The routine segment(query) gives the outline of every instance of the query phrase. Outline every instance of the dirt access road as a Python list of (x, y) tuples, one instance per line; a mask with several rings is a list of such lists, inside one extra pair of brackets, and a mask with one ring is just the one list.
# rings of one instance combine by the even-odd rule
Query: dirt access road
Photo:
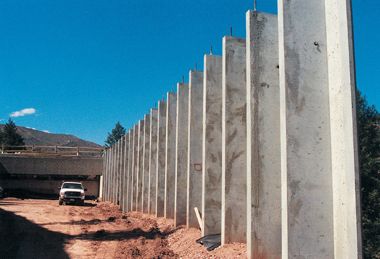
[(201, 236), (199, 229), (174, 228), (172, 220), (156, 219), (151, 216), (135, 212), (124, 214), (115, 206), (109, 203), (86, 202), (86, 206), (59, 206), (57, 201), (53, 200), (5, 198), (0, 200), (0, 258), (52, 258), (56, 259), (63, 258), (244, 258), (246, 247), (242, 244), (234, 244), (208, 252), (200, 245), (194, 241)]

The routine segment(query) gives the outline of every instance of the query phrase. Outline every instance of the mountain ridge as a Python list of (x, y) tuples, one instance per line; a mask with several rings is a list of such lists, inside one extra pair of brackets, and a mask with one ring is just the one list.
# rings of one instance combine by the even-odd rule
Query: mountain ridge
[[(17, 126), (17, 132), (23, 137), (25, 145), (40, 145), (53, 146), (58, 145), (56, 146), (78, 147), (76, 146), (84, 147), (88, 147), (101, 148), (102, 146), (93, 142), (81, 139), (71, 134), (64, 134), (50, 133), (43, 131), (21, 126)], [(0, 130), (2, 130), (5, 124), (0, 124)]]

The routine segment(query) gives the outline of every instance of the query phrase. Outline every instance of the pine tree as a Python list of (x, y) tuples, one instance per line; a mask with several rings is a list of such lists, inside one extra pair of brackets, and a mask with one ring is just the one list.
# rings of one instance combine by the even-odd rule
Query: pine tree
[(23, 138), (20, 134), (17, 133), (17, 127), (13, 120), (9, 119), (7, 123), (5, 124), (3, 129), (0, 133), (0, 141), (2, 145), (7, 146), (21, 146), (25, 145)]
[(360, 168), (361, 188), (362, 212), (363, 248), (364, 258), (380, 259), (380, 123), (380, 115), (374, 106), (369, 106), (365, 98), (357, 91), (357, 112), (358, 134)]
[(108, 136), (105, 142), (105, 145), (108, 147), (112, 146), (114, 144), (124, 135), (125, 135), (126, 131), (124, 127), (119, 123), (121, 122), (117, 122), (115, 125), (114, 129), (110, 132), (112, 133), (108, 133)]

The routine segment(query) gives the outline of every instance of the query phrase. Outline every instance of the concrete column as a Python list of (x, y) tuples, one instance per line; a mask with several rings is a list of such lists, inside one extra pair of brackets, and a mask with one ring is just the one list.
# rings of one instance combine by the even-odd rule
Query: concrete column
[(148, 213), (152, 214), (156, 213), (155, 209), (156, 195), (156, 182), (157, 160), (157, 125), (158, 113), (157, 109), (151, 109), (150, 114), (150, 139), (149, 144), (150, 146), (149, 151), (150, 149), (149, 156), (149, 178), (148, 201)]
[(174, 219), (174, 207), (175, 185), (175, 158), (176, 136), (176, 105), (177, 103), (176, 99), (177, 97), (175, 93), (167, 93), (167, 104), (166, 119), (167, 117), (166, 126), (166, 148), (165, 179), (165, 196), (164, 213), (164, 217)]
[(137, 178), (136, 176), (137, 184), (137, 194), (136, 199), (137, 207), (137, 211), (142, 211), (142, 191), (143, 171), (143, 157), (144, 137), (144, 120), (140, 120), (139, 122), (138, 135), (138, 159)]
[(281, 175), (280, 128), (279, 89), (277, 16), (253, 11), (247, 11), (246, 18), (247, 39), (246, 43), (247, 49), (247, 127), (247, 254), (249, 258), (281, 258)]
[(204, 55), (204, 71), (203, 118), (202, 157), (202, 217), (203, 221), (202, 236), (221, 233), (221, 197), (222, 175), (222, 57), (210, 55)]
[(158, 118), (157, 141), (157, 151), (156, 186), (156, 206), (155, 210), (156, 214), (156, 217), (164, 217), (164, 198), (165, 176), (165, 157), (166, 135), (166, 103), (163, 101), (158, 101)]
[(199, 224), (194, 210), (194, 206), (201, 210), (202, 204), (202, 144), (203, 118), (203, 71), (189, 71), (189, 86), (188, 121), (188, 143), (187, 176), (187, 196), (186, 219), (186, 223), (187, 227), (194, 227), (198, 228)]
[(137, 210), (136, 203), (136, 199), (137, 195), (136, 191), (137, 185), (137, 178), (138, 158), (138, 125), (137, 123), (134, 127), (133, 132), (133, 157), (132, 168), (133, 166), (132, 173), (132, 179), (131, 186), (132, 186), (131, 204), (132, 208), (131, 209), (132, 211), (136, 211)]
[(128, 165), (129, 159), (128, 155), (129, 151), (129, 133), (126, 133), (126, 134), (124, 137), (123, 159), (124, 163), (123, 164), (122, 191), (121, 190), (122, 196), (122, 210), (123, 212), (127, 212), (128, 211), (127, 206), (128, 202)]
[(178, 83), (177, 86), (177, 106), (176, 129), (176, 142), (175, 165), (175, 193), (174, 216), (174, 222), (175, 226), (183, 225), (186, 224), (186, 215), (187, 193), (187, 172), (188, 132), (188, 105), (189, 89), (188, 84)]
[(352, 48), (351, 16), (350, 1), (320, 0), (299, 1), (280, 0), (279, 5), (279, 36), (281, 121), (282, 213), (282, 258), (361, 258), (360, 213), (357, 148), (356, 141), (354, 60)]
[(246, 57), (245, 39), (241, 39), (229, 37), (223, 37), (223, 60), (222, 83), (223, 89), (222, 118), (222, 201), (221, 236), (222, 244), (233, 242), (246, 242), (246, 157)]
[(143, 158), (143, 166), (142, 187), (142, 211), (145, 213), (149, 212), (148, 211), (148, 200), (149, 178), (149, 163), (150, 143), (150, 114), (148, 114), (144, 116), (144, 127)]

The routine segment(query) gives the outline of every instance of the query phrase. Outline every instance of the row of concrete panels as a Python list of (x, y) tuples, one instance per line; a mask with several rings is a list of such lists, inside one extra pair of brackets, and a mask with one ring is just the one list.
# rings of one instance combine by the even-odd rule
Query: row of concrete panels
[[(223, 56), (204, 55), (204, 71), (189, 71), (189, 83), (178, 83), (176, 93), (168, 93), (166, 100), (161, 101), (118, 142), (105, 152), (103, 183), (103, 199), (120, 204), (123, 211), (139, 211), (173, 219), (176, 226), (200, 227), (203, 235), (221, 233), (222, 243), (246, 242), (249, 258), (361, 258), (360, 212), (355, 109), (355, 82), (353, 60), (350, 1), (280, 0), (278, 4), (278, 16), (252, 11), (246, 13), (247, 38), (223, 37)], [(196, 209), (200, 211), (200, 220), (197, 219)]]

